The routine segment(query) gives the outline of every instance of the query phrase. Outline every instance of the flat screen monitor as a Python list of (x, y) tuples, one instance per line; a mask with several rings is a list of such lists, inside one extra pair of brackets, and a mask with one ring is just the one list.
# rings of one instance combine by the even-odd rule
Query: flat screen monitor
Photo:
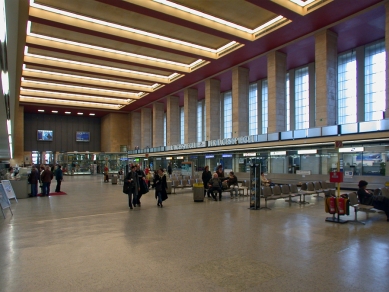
[(89, 142), (90, 140), (90, 132), (78, 131), (76, 133), (76, 142)]
[(37, 140), (40, 141), (53, 141), (53, 131), (51, 130), (37, 130)]

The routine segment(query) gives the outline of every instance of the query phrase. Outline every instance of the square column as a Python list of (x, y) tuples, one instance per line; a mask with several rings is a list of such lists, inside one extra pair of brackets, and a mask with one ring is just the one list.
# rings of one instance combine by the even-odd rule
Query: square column
[(101, 151), (106, 152), (120, 152), (120, 145), (128, 145), (128, 127), (129, 129), (128, 120), (128, 115), (119, 113), (110, 113), (101, 119)]
[(180, 137), (179, 133), (180, 121), (179, 98), (180, 97), (173, 96), (168, 96), (167, 99), (167, 146), (173, 145), (180, 144)]
[(185, 135), (184, 140), (185, 143), (190, 143), (197, 142), (197, 111), (198, 93), (197, 89), (188, 88), (184, 90), (184, 131)]
[(128, 147), (132, 150), (134, 150), (136, 146), (142, 147), (141, 146), (141, 136), (139, 132), (139, 126), (141, 122), (141, 114), (138, 112), (131, 112), (130, 115), (130, 147)]
[[(14, 125), (13, 126), (13, 144), (12, 142), (13, 148), (13, 157), (10, 161), (12, 165), (18, 164), (19, 165), (23, 165), (24, 161), (24, 130), (25, 132), (24, 123), (24, 106), (18, 106), (15, 110), (15, 118), (13, 121)], [(8, 144), (8, 141), (6, 141), (6, 144)]]
[(385, 41), (386, 61), (386, 104), (385, 115), (385, 119), (389, 119), (389, 69), (388, 71), (389, 65), (389, 57), (388, 53), (389, 47), (389, 3), (386, 3), (385, 6)]
[(151, 109), (149, 108), (142, 108), (141, 111), (141, 124), (140, 131), (139, 135), (141, 136), (141, 148), (152, 147), (152, 140), (151, 142), (152, 134), (152, 116)]
[(220, 81), (215, 79), (207, 79), (205, 82), (205, 107), (206, 115), (205, 113), (206, 119), (206, 140), (214, 140), (220, 138)]
[(318, 127), (336, 124), (337, 116), (337, 107), (336, 103), (337, 101), (336, 97), (337, 79), (337, 35), (329, 30), (324, 30), (315, 35), (315, 57), (316, 89), (316, 113), (315, 126)]
[(280, 132), (286, 130), (286, 67), (287, 65), (286, 60), (286, 55), (280, 52), (272, 51), (267, 56), (268, 60), (267, 64), (268, 80), (268, 133)]
[(232, 136), (235, 137), (248, 136), (248, 102), (249, 80), (249, 69), (244, 68), (240, 67), (236, 67), (232, 69), (232, 132), (233, 130)]
[(153, 143), (152, 147), (156, 147), (163, 146), (164, 142), (164, 104), (159, 102), (155, 102), (154, 104), (153, 102), (153, 114), (152, 112), (153, 118), (153, 140), (152, 138)]

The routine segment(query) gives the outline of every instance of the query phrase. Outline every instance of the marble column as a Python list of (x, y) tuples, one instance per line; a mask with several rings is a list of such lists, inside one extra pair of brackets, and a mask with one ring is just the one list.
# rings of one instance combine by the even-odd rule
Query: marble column
[(205, 98), (206, 124), (205, 122), (206, 128), (206, 140), (214, 140), (220, 138), (220, 81), (215, 79), (207, 79), (205, 82)]
[(164, 144), (164, 103), (159, 102), (155, 102), (154, 104), (153, 102), (153, 114), (152, 112), (153, 118), (153, 146), (151, 147), (156, 147), (163, 146)]
[(315, 63), (316, 85), (316, 105), (315, 126), (318, 127), (336, 124), (337, 117), (336, 104), (337, 100), (336, 96), (337, 74), (337, 60), (338, 56), (337, 51), (337, 34), (329, 30), (325, 30), (315, 34)]
[(180, 127), (180, 116), (179, 101), (179, 97), (173, 96), (168, 96), (167, 99), (167, 146), (173, 145), (180, 144), (180, 135), (179, 131)]
[(284, 131), (286, 130), (286, 65), (287, 67), (286, 59), (286, 55), (283, 53), (275, 51), (271, 51), (267, 56), (268, 60), (267, 64), (268, 80), (268, 133), (272, 133)]
[(184, 141), (186, 143), (190, 143), (197, 142), (197, 111), (198, 93), (198, 89), (189, 88), (184, 90), (184, 130), (185, 134)]
[(232, 137), (239, 137), (248, 135), (248, 101), (249, 79), (249, 69), (241, 67), (236, 67), (232, 69)]
[(149, 108), (142, 108), (141, 111), (141, 120), (140, 129), (141, 129), (139, 134), (141, 137), (141, 149), (148, 147), (151, 148), (152, 146), (152, 116), (151, 109)]
[(139, 112), (131, 112), (130, 115), (130, 127), (129, 125), (130, 131), (130, 145), (129, 149), (132, 150), (134, 150), (137, 146), (141, 147), (141, 136), (138, 129), (141, 122), (141, 113)]

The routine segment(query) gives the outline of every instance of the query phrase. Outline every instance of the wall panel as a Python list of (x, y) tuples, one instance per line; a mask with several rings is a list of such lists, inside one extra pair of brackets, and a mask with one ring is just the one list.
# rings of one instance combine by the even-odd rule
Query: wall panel
[[(63, 116), (59, 115), (46, 115), (42, 114), (24, 113), (24, 143), (25, 147), (24, 151), (50, 151), (61, 152), (76, 151), (83, 152), (87, 151), (94, 152), (101, 152), (101, 147), (100, 143), (101, 139), (101, 119), (94, 117)], [(53, 141), (49, 142), (37, 141), (37, 130), (53, 130)], [(90, 132), (90, 142), (76, 142), (76, 131), (83, 131)]]

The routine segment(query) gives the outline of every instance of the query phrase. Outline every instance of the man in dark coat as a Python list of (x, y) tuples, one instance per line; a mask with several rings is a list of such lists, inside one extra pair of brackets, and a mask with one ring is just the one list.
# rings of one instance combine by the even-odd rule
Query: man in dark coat
[(61, 183), (63, 180), (63, 172), (61, 168), (61, 165), (59, 165), (58, 164), (57, 169), (55, 172), (55, 176), (57, 183), (56, 187), (55, 192), (61, 192), (60, 187), (61, 189)]

